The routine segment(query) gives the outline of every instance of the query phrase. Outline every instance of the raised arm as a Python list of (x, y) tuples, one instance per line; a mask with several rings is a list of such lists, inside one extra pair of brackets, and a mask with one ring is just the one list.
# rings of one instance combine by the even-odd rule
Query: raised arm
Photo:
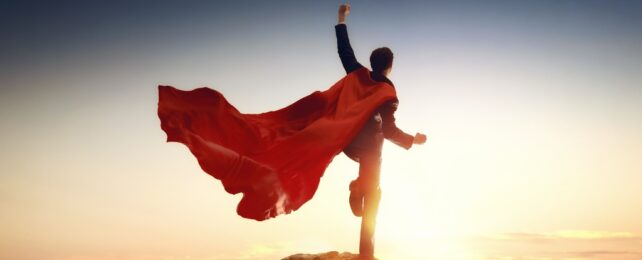
[(346, 73), (349, 73), (355, 70), (359, 69), (363, 67), (357, 60), (355, 56), (352, 48), (350, 44), (347, 31), (347, 27), (345, 23), (345, 18), (349, 15), (350, 11), (350, 4), (343, 4), (339, 7), (338, 14), (338, 23), (335, 27), (336, 36), (337, 40), (338, 53)]

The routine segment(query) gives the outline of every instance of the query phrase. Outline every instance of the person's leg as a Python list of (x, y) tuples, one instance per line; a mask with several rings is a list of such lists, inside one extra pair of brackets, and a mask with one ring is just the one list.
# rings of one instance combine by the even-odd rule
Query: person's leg
[(376, 219), (381, 193), (379, 186), (380, 163), (381, 161), (379, 153), (375, 153), (370, 156), (364, 156), (360, 162), (360, 176), (361, 186), (364, 192), (362, 219), (360, 237), (360, 247), (359, 251), (360, 259), (374, 259), (374, 236), (376, 223)]
[(359, 178), (357, 178), (350, 183), (349, 188), (350, 190), (349, 203), (353, 214), (358, 217), (361, 217), (363, 213), (363, 203), (364, 193), (360, 183), (361, 183)]
[(379, 189), (371, 193), (367, 193), (364, 197), (364, 210), (362, 218), (360, 240), (360, 253), (361, 259), (374, 259), (374, 249), (375, 243), (374, 238), (376, 223), (376, 219), (381, 193)]

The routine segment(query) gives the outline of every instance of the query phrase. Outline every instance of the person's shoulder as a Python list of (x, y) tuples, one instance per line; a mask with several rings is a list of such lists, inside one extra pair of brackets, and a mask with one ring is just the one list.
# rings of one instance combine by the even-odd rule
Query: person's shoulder
[(350, 76), (351, 75), (357, 77), (371, 77), (369, 76), (370, 72), (369, 69), (361, 65), (361, 66), (355, 69), (346, 75)]
[(346, 77), (350, 77), (359, 79), (359, 81), (366, 85), (375, 85), (380, 84), (389, 86), (392, 90), (396, 90), (394, 84), (386, 77), (381, 75), (381, 76), (374, 75), (369, 69), (364, 66), (362, 66), (349, 73)]
[(395, 88), (395, 86), (393, 82), (391, 80), (384, 76), (379, 74), (375, 74), (371, 71), (366, 69), (369, 77), (374, 81), (377, 82), (382, 83), (386, 83), (392, 87)]
[(393, 82), (387, 78), (386, 77), (384, 82), (389, 84), (390, 85), (394, 88), (395, 88), (395, 86)]
[(382, 82), (388, 83), (390, 85), (394, 88), (395, 88), (395, 86), (393, 82), (387, 77), (382, 75), (381, 78), (382, 76)]

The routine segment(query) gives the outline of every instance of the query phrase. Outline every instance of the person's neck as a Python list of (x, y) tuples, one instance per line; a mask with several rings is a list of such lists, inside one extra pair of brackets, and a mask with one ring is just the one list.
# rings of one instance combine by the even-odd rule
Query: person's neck
[(390, 84), (394, 86), (394, 85), (391, 80), (386, 77), (386, 76), (381, 73), (376, 73), (378, 72), (371, 71), (370, 74), (371, 79), (378, 82), (385, 82)]
[(371, 77), (374, 79), (384, 79), (388, 80), (388, 78), (380, 72), (378, 72), (372, 71), (371, 73)]

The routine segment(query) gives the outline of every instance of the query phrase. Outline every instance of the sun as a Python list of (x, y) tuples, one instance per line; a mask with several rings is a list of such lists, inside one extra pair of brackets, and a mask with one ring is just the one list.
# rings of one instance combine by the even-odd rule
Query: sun
[(421, 259), (427, 257), (431, 259), (470, 259), (471, 248), (466, 243), (461, 223), (455, 223), (461, 219), (452, 217), (451, 212), (447, 208), (449, 203), (434, 203), (438, 198), (427, 198), (426, 193), (421, 191), (427, 187), (418, 187), (422, 183), (426, 183), (421, 180), (409, 181), (398, 176), (382, 179), (382, 197), (377, 218), (376, 240), (379, 250), (378, 256), (384, 259), (394, 259), (403, 256), (407, 259)]

